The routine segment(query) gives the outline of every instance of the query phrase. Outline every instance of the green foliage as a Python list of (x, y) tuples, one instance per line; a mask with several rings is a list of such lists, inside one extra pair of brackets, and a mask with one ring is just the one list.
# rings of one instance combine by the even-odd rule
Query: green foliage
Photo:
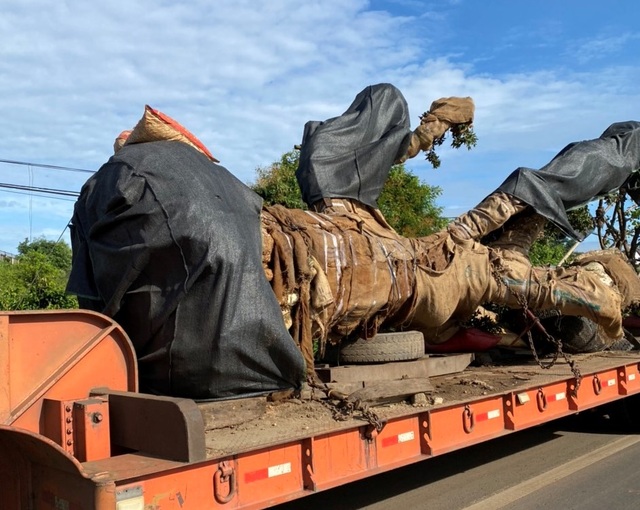
[(562, 241), (552, 238), (543, 236), (540, 239), (533, 243), (529, 253), (529, 258), (534, 266), (557, 265), (565, 255), (569, 249), (566, 241)]
[(32, 253), (41, 253), (57, 268), (66, 272), (70, 271), (72, 260), (72, 250), (66, 243), (61, 241), (57, 242), (50, 241), (43, 238), (39, 238), (30, 242), (26, 239), (18, 245), (18, 253), (24, 257)]
[(306, 209), (306, 205), (304, 204), (295, 174), (298, 165), (299, 157), (299, 151), (296, 150), (283, 154), (279, 162), (275, 162), (265, 169), (260, 167), (256, 170), (257, 176), (257, 181), (251, 187), (256, 193), (262, 197), (267, 205), (279, 204), (291, 209)]
[(71, 266), (71, 248), (62, 241), (56, 242), (38, 239), (32, 242), (24, 241), (18, 247), (19, 255), (13, 263), (7, 260), (0, 262), (0, 310), (26, 310), (72, 308), (78, 307), (76, 298), (65, 294), (65, 288)]
[(584, 233), (586, 235), (592, 233), (596, 224), (587, 206), (584, 206), (567, 212), (567, 216), (572, 227), (578, 232)]
[[(464, 145), (469, 150), (477, 145), (477, 136), (473, 130), (471, 124), (459, 124), (451, 127), (450, 129), (452, 136), (451, 146), (456, 149), (460, 148)], [(446, 132), (441, 137), (434, 139), (432, 147), (426, 154), (426, 158), (434, 168), (439, 168), (441, 162), (439, 156), (435, 153), (435, 148), (442, 145), (446, 138)]]
[(435, 200), (442, 193), (440, 188), (421, 183), (419, 179), (402, 164), (393, 166), (378, 200), (379, 208), (391, 226), (399, 233), (407, 237), (422, 237), (440, 230), (446, 226), (447, 221), (441, 216), (442, 208), (435, 205)]
[[(419, 179), (402, 165), (394, 165), (391, 170), (378, 202), (379, 208), (391, 226), (403, 236), (416, 237), (427, 235), (443, 228), (447, 223), (441, 216), (442, 208), (435, 206), (435, 199), (441, 194), (441, 189), (421, 183)], [(257, 182), (251, 188), (262, 197), (267, 205), (280, 204), (289, 208), (306, 209), (295, 175), (299, 159), (299, 151), (292, 151), (283, 155), (280, 160), (266, 168), (257, 168)]]
[[(533, 243), (529, 255), (531, 262), (535, 265), (557, 265), (571, 248), (575, 241), (567, 238), (553, 223), (548, 222), (541, 237)], [(594, 227), (594, 220), (586, 206), (574, 210), (569, 211), (567, 215), (570, 223), (574, 230), (587, 234), (591, 232)]]

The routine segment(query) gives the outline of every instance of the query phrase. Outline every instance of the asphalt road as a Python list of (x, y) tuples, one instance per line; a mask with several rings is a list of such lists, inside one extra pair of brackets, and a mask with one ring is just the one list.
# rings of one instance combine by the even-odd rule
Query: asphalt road
[(637, 459), (640, 454), (640, 436), (621, 426), (620, 422), (590, 413), (560, 420), (428, 460), (275, 507), (279, 510), (346, 510), (357, 509), (378, 510), (417, 509), (440, 510), (530, 510), (543, 508), (547, 510), (593, 510), (640, 509), (640, 468)]

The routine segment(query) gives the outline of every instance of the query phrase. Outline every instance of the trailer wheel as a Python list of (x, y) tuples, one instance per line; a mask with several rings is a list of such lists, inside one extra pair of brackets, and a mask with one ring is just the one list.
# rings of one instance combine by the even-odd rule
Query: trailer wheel
[(415, 331), (409, 331), (405, 332), (380, 333), (369, 339), (364, 339), (360, 338), (352, 342), (347, 343), (341, 348), (340, 355), (340, 361), (343, 363), (372, 363), (415, 360), (424, 356), (425, 352), (424, 338), (422, 333)]

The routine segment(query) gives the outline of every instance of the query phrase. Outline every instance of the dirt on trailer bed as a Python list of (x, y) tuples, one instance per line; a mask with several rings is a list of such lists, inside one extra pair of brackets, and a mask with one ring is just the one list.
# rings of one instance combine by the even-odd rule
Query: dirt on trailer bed
[[(324, 393), (316, 389), (306, 388), (298, 398), (269, 403), (266, 398), (252, 399), (251, 410), (241, 422), (216, 428), (210, 403), (201, 407), (207, 428), (206, 441), (208, 458), (218, 458), (303, 439), (325, 435), (344, 430), (366, 426), (370, 421), (368, 416), (359, 409), (345, 415), (335, 406), (338, 402), (327, 399)], [(389, 420), (430, 410), (474, 401), (515, 391), (521, 391), (557, 381), (573, 379), (573, 374), (568, 362), (559, 359), (551, 368), (543, 369), (533, 360), (524, 356), (518, 356), (487, 365), (467, 367), (463, 372), (431, 378), (431, 390), (416, 395), (403, 401), (381, 405), (367, 406), (381, 420)], [(640, 361), (640, 355), (636, 352), (606, 352), (576, 355), (572, 357), (582, 376), (619, 365), (627, 360), (631, 363)], [(240, 411), (248, 404), (242, 400), (226, 404)]]

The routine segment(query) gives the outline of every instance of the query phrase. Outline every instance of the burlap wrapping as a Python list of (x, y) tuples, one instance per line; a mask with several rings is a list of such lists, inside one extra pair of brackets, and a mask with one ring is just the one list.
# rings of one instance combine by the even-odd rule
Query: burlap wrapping
[(447, 122), (451, 125), (464, 124), (470, 123), (473, 120), (475, 108), (473, 101), (471, 97), (450, 97), (446, 98), (441, 98), (433, 101), (429, 110), (423, 117), (423, 123), (429, 123), (432, 119)]
[[(328, 138), (316, 138), (318, 148), (329, 149), (319, 155), (309, 151), (313, 177), (324, 176), (323, 186), (309, 186), (327, 208), (321, 212), (293, 210), (278, 206), (264, 208), (258, 222), (261, 200), (223, 168), (196, 137), (171, 118), (147, 106), (143, 117), (130, 134), (123, 132), (114, 145), (117, 154), (83, 190), (83, 200), (74, 217), (75, 247), (76, 293), (94, 302), (103, 313), (111, 310), (117, 320), (129, 320), (127, 328), (136, 339), (140, 366), (146, 366), (147, 385), (157, 391), (200, 398), (221, 398), (300, 386), (305, 358), (307, 374), (313, 373), (316, 352), (323, 358), (327, 344), (355, 335), (369, 337), (386, 328), (411, 329), (423, 332), (428, 343), (443, 343), (485, 302), (540, 310), (557, 308), (562, 314), (588, 317), (600, 326), (606, 342), (622, 337), (621, 307), (640, 300), (640, 285), (627, 264), (614, 256), (597, 255), (569, 268), (534, 268), (517, 248), (514, 234), (497, 248), (478, 243), (484, 231), (501, 225), (524, 206), (497, 193), (458, 222), (467, 239), (448, 230), (420, 239), (404, 239), (393, 230), (374, 206), (392, 162), (409, 144), (406, 104), (396, 88), (382, 85), (366, 89), (347, 112), (350, 144), (345, 144), (345, 129), (333, 129)], [(410, 151), (427, 150), (452, 126), (471, 123), (474, 105), (470, 98), (445, 98), (434, 102), (411, 137)], [(333, 178), (346, 180), (344, 186), (331, 188)], [(99, 286), (90, 276), (100, 266)], [(332, 122), (316, 124), (316, 135)], [(260, 273), (260, 239), (265, 280)], [(152, 319), (140, 322), (141, 311)], [(127, 204), (112, 211), (112, 203)], [(316, 171), (329, 169), (329, 177)], [(337, 161), (323, 157), (338, 154)], [(139, 197), (137, 185), (146, 191)], [(362, 183), (370, 184), (362, 194)], [(291, 342), (291, 334), (301, 352)]]
[(123, 147), (126, 142), (132, 131), (130, 130), (124, 130), (118, 135), (114, 141), (113, 150), (114, 148), (114, 154), (118, 152)]
[(312, 346), (315, 341), (322, 356), (327, 342), (338, 342), (343, 338), (357, 332), (366, 337), (374, 336), (382, 324), (400, 324), (411, 315), (411, 311), (402, 308), (410, 305), (415, 294), (416, 257), (413, 242), (379, 224), (367, 207), (345, 200), (337, 200), (332, 214), (287, 209), (281, 206), (265, 207), (262, 222), (267, 241), (265, 251), (265, 271), (283, 311), (283, 317), (291, 317), (292, 336), (300, 345), (307, 360), (312, 359)]
[(622, 337), (622, 308), (623, 296), (607, 273), (599, 263), (595, 264), (596, 260), (566, 267), (532, 267), (529, 259), (517, 251), (501, 249), (492, 249), (490, 253), (494, 273), (499, 278), (500, 284), (492, 288), (487, 300), (514, 308), (521, 308), (523, 301), (533, 310), (559, 310), (563, 315), (587, 317), (599, 326), (602, 340), (609, 345)]
[(616, 249), (610, 249), (587, 252), (576, 257), (574, 263), (577, 265), (586, 265), (591, 262), (595, 261), (603, 265), (624, 297), (622, 305), (625, 308), (640, 303), (640, 280), (637, 274), (623, 253)]
[[(443, 232), (419, 240), (418, 248), (420, 254), (417, 265), (415, 308), (409, 327), (423, 332), (428, 342), (436, 344), (446, 341), (455, 331), (459, 321), (467, 320), (478, 306), (488, 301), (495, 283), (493, 278), (489, 261), (489, 248), (475, 242), (458, 243), (448, 233)], [(433, 263), (435, 255), (439, 255), (439, 263)]]
[(402, 163), (407, 159), (415, 157), (421, 150), (426, 151), (432, 148), (434, 140), (443, 136), (447, 130), (453, 126), (471, 124), (473, 120), (475, 108), (472, 98), (468, 97), (450, 97), (446, 98), (441, 98), (432, 102), (429, 111), (424, 113), (421, 118), (421, 124), (414, 131), (412, 136), (406, 154), (397, 161)]
[[(144, 113), (142, 117), (123, 143), (120, 146), (138, 143), (158, 141), (177, 141), (186, 143), (193, 147), (215, 162), (219, 162), (196, 136), (179, 123), (167, 115), (145, 104)], [(114, 148), (118, 147), (114, 143)], [(118, 138), (115, 143), (118, 144)]]
[(334, 199), (332, 207), (323, 213), (287, 209), (281, 206), (266, 207), (263, 212), (264, 254), (265, 271), (280, 304), (293, 336), (310, 359), (313, 343), (317, 342), (321, 357), (327, 342), (338, 343), (345, 337), (355, 334), (371, 337), (382, 327), (410, 328), (424, 332), (428, 342), (437, 343), (445, 341), (456, 318), (465, 321), (486, 298), (493, 283), (487, 247), (478, 243), (467, 243), (461, 249), (446, 232), (418, 239), (404, 238), (379, 221), (380, 213), (354, 201)]
[(294, 338), (299, 344), (310, 367), (313, 359), (313, 343), (322, 357), (327, 343), (337, 343), (351, 335), (373, 336), (380, 328), (412, 329), (424, 332), (426, 343), (437, 344), (447, 341), (481, 304), (488, 302), (519, 308), (525, 303), (533, 310), (556, 309), (567, 315), (588, 317), (599, 325), (605, 341), (610, 343), (622, 335), (621, 322), (622, 294), (603, 271), (584, 264), (562, 268), (534, 268), (527, 257), (517, 250), (510, 250), (507, 241), (494, 249), (473, 240), (458, 240), (445, 231), (419, 239), (404, 238), (378, 220), (380, 213), (354, 201), (333, 199), (332, 206), (321, 213), (289, 209), (279, 206), (265, 207), (262, 221), (265, 238), (264, 263), (266, 273)]

